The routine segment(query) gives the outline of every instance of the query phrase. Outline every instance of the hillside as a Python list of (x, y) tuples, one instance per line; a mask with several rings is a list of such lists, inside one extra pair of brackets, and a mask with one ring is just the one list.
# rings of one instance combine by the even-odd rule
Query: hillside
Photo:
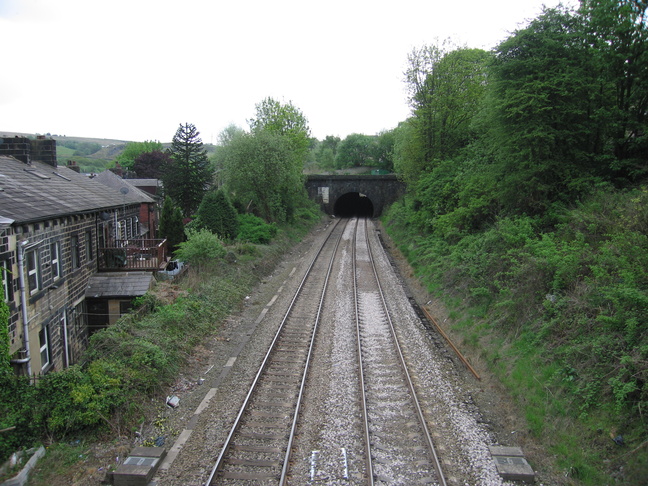
[[(54, 139), (57, 143), (57, 160), (60, 165), (66, 165), (69, 160), (74, 160), (80, 167), (82, 173), (99, 173), (113, 166), (115, 159), (119, 156), (130, 141), (92, 137), (80, 137), (51, 134), (30, 133), (7, 131), (0, 131), (0, 135), (4, 137), (12, 137), (17, 136), (31, 138), (41, 135)], [(210, 144), (204, 144), (205, 151), (209, 154), (213, 153), (215, 147)], [(162, 144), (164, 149), (170, 148), (171, 143)]]

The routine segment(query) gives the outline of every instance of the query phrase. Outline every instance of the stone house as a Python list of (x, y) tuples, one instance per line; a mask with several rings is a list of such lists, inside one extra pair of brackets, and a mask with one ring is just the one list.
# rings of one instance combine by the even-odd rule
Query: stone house
[[(154, 284), (153, 272), (166, 260), (164, 242), (143, 241), (139, 219), (142, 205), (153, 201), (125, 200), (124, 193), (56, 163), (56, 142), (50, 139), (0, 138), (0, 268), (3, 296), (10, 309), (9, 328), (11, 363), (18, 374), (38, 374), (65, 368), (78, 361), (90, 335), (88, 297), (94, 297), (92, 285), (100, 270), (116, 277), (113, 285), (101, 278), (101, 298), (109, 303), (113, 294), (121, 302), (142, 294)], [(106, 315), (103, 324), (110, 322)], [(127, 295), (129, 291), (137, 295)]]

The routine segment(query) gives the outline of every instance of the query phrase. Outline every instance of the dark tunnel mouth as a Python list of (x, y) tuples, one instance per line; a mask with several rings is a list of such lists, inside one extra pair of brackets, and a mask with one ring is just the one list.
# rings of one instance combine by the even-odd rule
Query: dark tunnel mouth
[(374, 207), (372, 202), (366, 195), (356, 192), (349, 192), (339, 197), (334, 204), (334, 215), (341, 217), (351, 217), (355, 216), (360, 217), (373, 217), (374, 211)]

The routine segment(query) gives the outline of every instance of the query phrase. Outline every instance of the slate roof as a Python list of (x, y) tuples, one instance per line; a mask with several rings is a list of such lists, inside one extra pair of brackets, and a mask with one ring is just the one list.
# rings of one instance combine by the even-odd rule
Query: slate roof
[[(109, 170), (100, 173), (94, 177), (95, 180), (118, 191), (122, 196), (123, 200), (127, 203), (155, 203), (154, 199), (150, 197), (147, 193), (139, 189), (128, 180), (122, 178), (115, 174)], [(126, 191), (125, 194), (121, 191)]]
[(124, 203), (122, 193), (63, 166), (56, 167), (40, 162), (34, 161), (30, 164), (26, 164), (12, 157), (0, 156), (0, 212), (3, 217), (15, 220), (16, 224), (20, 224), (87, 212), (98, 211), (122, 206)]
[(149, 289), (153, 287), (155, 280), (152, 273), (148, 272), (130, 272), (124, 273), (119, 272), (115, 273), (102, 273), (91, 275), (85, 294), (86, 298), (106, 298), (129, 297), (135, 297), (144, 295)]

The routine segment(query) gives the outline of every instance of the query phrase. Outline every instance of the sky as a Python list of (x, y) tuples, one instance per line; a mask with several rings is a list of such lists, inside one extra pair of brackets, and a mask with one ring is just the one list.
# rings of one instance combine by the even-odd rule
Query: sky
[[(0, 79), (0, 133), (19, 132), (124, 140), (170, 142), (180, 124), (194, 123), (204, 143), (217, 143), (220, 134), (230, 123), (248, 130), (247, 120), (255, 116), (257, 104), (267, 97), (297, 106), (308, 120), (312, 136), (321, 140), (329, 134), (343, 138), (352, 133), (372, 135), (395, 127), (410, 114), (403, 74), (407, 66), (407, 56), (414, 48), (438, 44), (449, 37), (455, 45), (491, 50), (541, 12), (543, 6), (557, 6), (559, 0), (391, 0), (181, 0), (0, 0), (0, 43), (3, 61)], [(566, 0), (563, 4), (577, 6), (576, 0)]]

